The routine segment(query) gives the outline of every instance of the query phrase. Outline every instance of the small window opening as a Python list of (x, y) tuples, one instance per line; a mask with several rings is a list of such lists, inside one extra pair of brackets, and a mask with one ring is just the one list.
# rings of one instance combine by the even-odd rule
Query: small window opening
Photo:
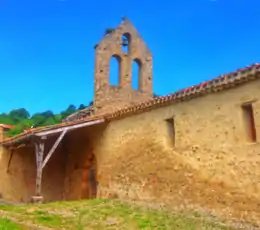
[(127, 34), (123, 34), (122, 37), (122, 42), (121, 44), (122, 48), (122, 52), (124, 53), (128, 53), (129, 55), (130, 47), (130, 34), (126, 33)]
[(135, 90), (140, 90), (141, 88), (141, 67), (142, 69), (141, 61), (139, 59), (135, 59), (132, 63), (132, 88)]
[(109, 70), (109, 81), (110, 85), (117, 86), (120, 84), (120, 78), (121, 64), (121, 60), (119, 56), (112, 56), (110, 61)]
[(169, 140), (172, 145), (175, 146), (175, 123), (174, 118), (168, 118), (170, 119), (166, 119), (167, 129)]
[(251, 142), (255, 142), (257, 141), (256, 130), (255, 126), (254, 113), (252, 103), (248, 104), (242, 105), (243, 116), (243, 120), (244, 124), (245, 132), (247, 140)]

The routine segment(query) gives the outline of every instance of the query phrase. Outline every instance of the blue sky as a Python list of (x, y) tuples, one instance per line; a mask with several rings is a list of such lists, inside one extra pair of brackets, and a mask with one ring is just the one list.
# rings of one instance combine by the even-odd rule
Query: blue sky
[(8, 112), (12, 109), (25, 107), (31, 113), (43, 111), (50, 109), (56, 112), (63, 110), (70, 104), (78, 105), (82, 103), (88, 104), (93, 97), (94, 61), (94, 46), (101, 38), (106, 28), (115, 26), (120, 23), (122, 16), (126, 16), (132, 21), (151, 50), (154, 58), (153, 74), (154, 78), (154, 93), (161, 95), (171, 93), (177, 90), (260, 61), (260, 0), (171, 0), (150, 1), (146, 0), (116, 1), (70, 0), (0, 0), (0, 74), (1, 82), (0, 99), (1, 97), (0, 112)]

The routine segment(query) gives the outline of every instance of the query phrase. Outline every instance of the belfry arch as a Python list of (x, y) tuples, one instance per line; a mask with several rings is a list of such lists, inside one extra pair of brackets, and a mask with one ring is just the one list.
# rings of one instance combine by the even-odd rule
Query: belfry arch
[(120, 56), (118, 55), (113, 55), (110, 57), (109, 66), (109, 83), (110, 85), (119, 86), (121, 83), (121, 62), (122, 60)]
[[(153, 97), (152, 80), (152, 54), (132, 23), (128, 19), (124, 19), (119, 26), (106, 32), (102, 40), (95, 47), (95, 80), (94, 101), (94, 105), (96, 109), (96, 113), (110, 112), (148, 100)], [(119, 76), (117, 80), (118, 84), (111, 84), (110, 75), (111, 68), (110, 63), (111, 58), (116, 58), (119, 66), (117, 71)], [(132, 65), (133, 61), (138, 64), (138, 87), (133, 88)]]

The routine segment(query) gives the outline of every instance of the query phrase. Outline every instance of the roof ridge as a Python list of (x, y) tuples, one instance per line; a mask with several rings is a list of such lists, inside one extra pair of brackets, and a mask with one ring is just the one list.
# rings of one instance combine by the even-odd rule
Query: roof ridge
[(102, 115), (93, 115), (89, 117), (85, 118), (81, 118), (75, 121), (65, 122), (54, 125), (36, 128), (4, 140), (0, 143), (6, 143), (10, 141), (31, 135), (38, 132), (63, 127), (95, 120), (98, 119), (104, 119), (110, 121), (115, 119), (119, 119), (126, 116), (135, 114), (145, 112), (150, 109), (165, 106), (171, 103), (178, 102), (198, 97), (209, 93), (221, 91), (225, 89), (233, 88), (246, 82), (251, 81), (257, 78), (260, 78), (260, 63), (256, 63), (249, 66), (242, 68), (236, 70), (236, 71), (225, 74), (204, 82), (194, 85), (164, 96), (160, 96), (137, 104), (136, 105), (123, 108), (114, 112)]
[(235, 71), (225, 74), (219, 76), (210, 80), (205, 81), (200, 83), (177, 91), (171, 94), (166, 95), (157, 97), (137, 104), (132, 106), (126, 107), (117, 111), (109, 114), (105, 117), (109, 120), (112, 120), (119, 117), (127, 115), (130, 113), (141, 112), (147, 108), (153, 108), (157, 106), (162, 106), (173, 102), (182, 101), (186, 99), (191, 98), (197, 97), (209, 93), (218, 91), (236, 86), (248, 81), (256, 79), (258, 73), (260, 73), (260, 63), (253, 63), (255, 64), (238, 69)]

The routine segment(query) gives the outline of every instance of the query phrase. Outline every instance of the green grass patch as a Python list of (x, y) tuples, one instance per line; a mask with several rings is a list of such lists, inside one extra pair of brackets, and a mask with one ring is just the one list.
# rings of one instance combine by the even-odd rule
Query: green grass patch
[(128, 204), (115, 200), (96, 199), (96, 200), (69, 202), (60, 202), (38, 205), (28, 205), (15, 207), (13, 206), (0, 206), (0, 210), (4, 211), (6, 215), (14, 216), (20, 222), (18, 223), (29, 222), (36, 225), (44, 226), (55, 229), (65, 229), (82, 230), (88, 227), (87, 229), (93, 229), (97, 230), (106, 229), (145, 229), (172, 230), (176, 229), (189, 230), (195, 229), (202, 230), (227, 230), (232, 228), (224, 227), (215, 221), (211, 222), (202, 216), (179, 214), (175, 214), (161, 210), (155, 210)]
[(0, 218), (0, 230), (20, 230), (24, 229), (20, 227), (20, 226), (9, 219), (7, 218)]

